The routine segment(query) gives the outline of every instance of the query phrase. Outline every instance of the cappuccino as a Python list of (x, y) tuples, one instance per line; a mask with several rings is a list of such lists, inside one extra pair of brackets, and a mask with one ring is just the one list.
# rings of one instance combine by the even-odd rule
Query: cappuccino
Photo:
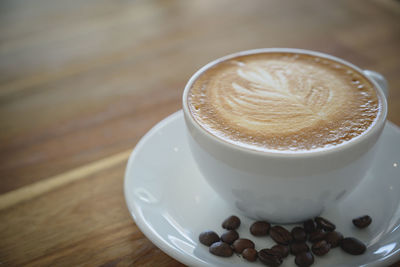
[(299, 152), (328, 149), (345, 143), (366, 133), (374, 124), (381, 110), (381, 101), (373, 84), (359, 72), (344, 64), (325, 58), (306, 54), (286, 52), (267, 52), (234, 57), (218, 63), (204, 71), (192, 84), (187, 97), (189, 111), (197, 124), (210, 134), (226, 142), (242, 147), (259, 151), (276, 151)]

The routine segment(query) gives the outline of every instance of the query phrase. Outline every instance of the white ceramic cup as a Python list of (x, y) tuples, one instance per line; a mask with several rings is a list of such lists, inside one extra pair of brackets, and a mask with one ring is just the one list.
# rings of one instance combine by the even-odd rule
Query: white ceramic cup
[[(194, 74), (186, 85), (183, 95), (183, 108), (190, 148), (200, 171), (211, 186), (222, 198), (238, 209), (240, 213), (256, 220), (266, 220), (276, 223), (290, 223), (299, 222), (317, 216), (324, 210), (335, 204), (344, 196), (351, 192), (361, 182), (372, 162), (377, 142), (385, 123), (387, 112), (387, 84), (383, 76), (373, 71), (363, 70), (344, 60), (322, 53), (307, 50), (283, 48), (271, 48), (245, 51), (226, 56), (216, 60), (206, 65)], [(382, 103), (382, 109), (375, 123), (367, 133), (344, 144), (327, 150), (293, 153), (256, 151), (237, 146), (223, 141), (204, 130), (194, 119), (190, 113), (187, 101), (188, 92), (193, 82), (206, 70), (222, 61), (239, 56), (265, 52), (290, 52), (308, 54), (330, 59), (346, 65), (368, 78), (375, 86)]]

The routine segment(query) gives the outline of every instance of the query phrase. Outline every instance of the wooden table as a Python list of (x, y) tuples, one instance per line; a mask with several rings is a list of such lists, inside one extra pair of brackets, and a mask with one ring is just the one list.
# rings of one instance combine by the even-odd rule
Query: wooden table
[(318, 0), (302, 1), (249, 1), (207, 0), (133, 1), (79, 0), (61, 1), (39, 0), (8, 0), (0, 3), (0, 195), (0, 266), (98, 266), (134, 265), (139, 266), (177, 266), (181, 265), (153, 245), (140, 231), (131, 218), (124, 202), (123, 181), (125, 166), (130, 152), (141, 137), (158, 121), (181, 107), (181, 94), (186, 81), (198, 68), (211, 60), (235, 51), (264, 47), (294, 47), (323, 51), (346, 59), (364, 68), (376, 70), (386, 76), (391, 86), (388, 119), (400, 126), (400, 2), (395, 0), (323, 1)]

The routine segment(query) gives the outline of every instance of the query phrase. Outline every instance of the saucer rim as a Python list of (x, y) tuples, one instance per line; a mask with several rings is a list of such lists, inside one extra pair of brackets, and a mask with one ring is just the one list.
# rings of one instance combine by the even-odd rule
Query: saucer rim
[[(127, 185), (131, 168), (135, 159), (142, 149), (147, 143), (149, 138), (151, 137), (160, 130), (175, 120), (184, 118), (183, 110), (179, 110), (169, 115), (157, 123), (141, 138), (132, 151), (129, 157), (124, 174), (124, 196), (126, 205), (134, 221), (143, 234), (156, 246), (169, 256), (182, 263), (189, 266), (210, 266), (209, 263), (198, 258), (194, 258), (180, 251), (170, 244), (162, 239), (158, 237), (156, 230), (149, 228), (144, 217), (140, 216), (139, 207), (134, 201), (132, 202), (129, 201)], [(383, 257), (378, 261), (367, 263), (370, 266), (381, 266), (381, 264), (393, 264), (396, 260), (396, 256), (400, 256), (400, 248), (398, 250), (389, 255)], [(399, 134), (400, 134), (400, 127), (389, 121), (385, 123)]]
[[(183, 110), (179, 110), (169, 115), (157, 123), (141, 138), (132, 151), (129, 157), (125, 171), (124, 176), (124, 194), (125, 202), (132, 217), (134, 221), (143, 234), (156, 246), (160, 249), (165, 253), (176, 260), (188, 266), (193, 266), (193, 258), (186, 257), (185, 254), (176, 249), (176, 248), (165, 242), (162, 239), (158, 238), (156, 232), (151, 230), (147, 225), (144, 218), (139, 216), (138, 207), (135, 203), (130, 203), (128, 200), (128, 195), (129, 193), (127, 189), (128, 177), (132, 164), (136, 157), (140, 152), (142, 147), (146, 144), (148, 139), (155, 133), (168, 124), (176, 119), (181, 115), (183, 120)], [(199, 266), (207, 266), (206, 261), (205, 264)]]

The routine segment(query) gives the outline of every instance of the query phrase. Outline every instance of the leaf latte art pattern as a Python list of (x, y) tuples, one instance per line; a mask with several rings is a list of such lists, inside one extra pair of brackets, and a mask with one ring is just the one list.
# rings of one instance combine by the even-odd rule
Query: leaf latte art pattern
[(244, 56), (224, 61), (207, 70), (193, 83), (188, 96), (188, 101), (191, 112), (196, 121), (206, 130), (225, 141), (258, 150), (308, 150), (337, 145), (360, 135), (372, 125), (379, 113), (380, 103), (373, 85), (359, 73), (344, 65), (324, 59), (306, 55), (267, 54)]
[[(291, 127), (287, 131), (295, 131), (306, 126), (311, 122), (319, 118), (323, 119), (325, 112), (330, 110), (329, 107), (334, 95), (321, 80), (316, 80), (300, 65), (288, 66), (279, 62), (271, 62), (266, 66), (246, 66), (238, 68), (237, 73), (239, 79), (233, 82), (231, 88), (224, 88), (224, 90), (219, 90), (215, 98), (223, 109), (219, 110), (232, 120), (242, 125), (253, 125), (250, 127), (255, 127), (263, 125), (269, 125), (269, 127), (279, 127), (281, 131), (286, 125)], [(326, 75), (323, 70), (313, 69), (313, 75), (319, 76)], [(338, 86), (334, 82), (330, 82), (330, 86)], [(295, 72), (297, 75), (290, 75)]]

